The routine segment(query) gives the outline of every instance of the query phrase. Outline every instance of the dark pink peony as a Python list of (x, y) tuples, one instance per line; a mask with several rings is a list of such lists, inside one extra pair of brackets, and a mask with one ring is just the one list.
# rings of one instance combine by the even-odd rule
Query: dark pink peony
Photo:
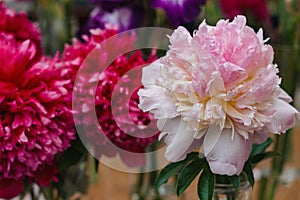
[[(24, 14), (15, 14), (14, 11), (6, 9), (1, 2), (0, 7), (0, 64), (0, 161), (0, 198), (10, 198), (17, 195), (23, 191), (23, 180), (34, 180), (39, 184), (43, 186), (49, 185), (50, 180), (56, 180), (55, 176), (57, 171), (55, 164), (55, 156), (63, 151), (70, 145), (70, 141), (75, 138), (74, 125), (72, 120), (71, 103), (71, 94), (68, 89), (70, 81), (63, 78), (64, 69), (57, 65), (58, 56), (52, 59), (45, 57), (41, 58), (40, 35), (38, 29), (32, 24), (28, 20)], [(47, 176), (40, 171), (48, 166), (53, 166), (52, 173), (47, 172)]]
[[(75, 80), (79, 81), (79, 86), (74, 87), (74, 90), (80, 91), (82, 97), (78, 99), (74, 102), (80, 110), (75, 110), (76, 113), (84, 113), (84, 117), (75, 123), (78, 125), (84, 125), (92, 128), (84, 130), (85, 134), (85, 139), (92, 142), (96, 152), (97, 156), (105, 155), (111, 157), (118, 154), (116, 150), (107, 144), (107, 140), (103, 139), (106, 137), (115, 145), (122, 149), (132, 152), (145, 152), (145, 148), (157, 137), (152, 135), (148, 137), (142, 134), (143, 127), (151, 121), (149, 115), (138, 108), (138, 97), (136, 91), (133, 93), (127, 92), (132, 85), (137, 85), (140, 80), (138, 74), (133, 78), (121, 79), (121, 77), (134, 68), (153, 61), (154, 56), (145, 61), (140, 50), (129, 55), (121, 55), (116, 59), (103, 71), (96, 73), (92, 72), (95, 66), (87, 66), (86, 70), (78, 75), (78, 71), (84, 61), (95, 48), (99, 48), (99, 52), (95, 57), (92, 64), (100, 65), (106, 62), (108, 51), (114, 51), (114, 48), (122, 49), (133, 49), (135, 38), (134, 34), (130, 34), (120, 37), (113, 47), (107, 46), (101, 42), (110, 37), (118, 33), (117, 29), (108, 27), (104, 30), (96, 29), (91, 31), (91, 37), (85, 37), (85, 44), (75, 39), (71, 46), (66, 46), (65, 50), (63, 54), (62, 63), (69, 72), (65, 75), (71, 77)], [(102, 134), (99, 135), (93, 124), (92, 113), (93, 105), (95, 106), (98, 121), (94, 123), (100, 124)], [(99, 83), (96, 92), (95, 99), (86, 98), (87, 95), (92, 93), (92, 87), (93, 83)], [(132, 84), (127, 85), (126, 88), (118, 89), (117, 84), (123, 81), (128, 82)], [(113, 92), (117, 93), (118, 97), (116, 103), (112, 98)], [(129, 165), (133, 164), (126, 161), (125, 156), (120, 155), (122, 159)], [(118, 109), (117, 116), (113, 114), (115, 107)], [(127, 98), (130, 99), (128, 104), (125, 100)], [(131, 134), (127, 134), (128, 129)], [(118, 106), (113, 106), (112, 103)]]
[(49, 187), (50, 185), (51, 180), (56, 181), (58, 181), (57, 177), (56, 179), (56, 175), (58, 172), (58, 168), (56, 160), (55, 159), (52, 163), (48, 164), (46, 163), (41, 166), (35, 171), (34, 176), (33, 176), (36, 183), (41, 186), (45, 187)]
[(263, 22), (269, 22), (270, 18), (270, 15), (267, 7), (266, 0), (220, 0), (220, 3), (221, 9), (223, 13), (226, 18), (232, 19), (236, 16), (242, 14), (252, 14), (253, 17), (257, 20), (259, 20)]
[[(10, 179), (22, 180), (26, 177), (33, 178), (39, 181), (39, 175), (37, 173), (43, 165), (52, 165), (57, 154), (63, 152), (70, 144), (70, 140), (74, 139), (75, 135), (73, 127), (71, 108), (71, 95), (65, 86), (70, 82), (61, 78), (61, 71), (59, 68), (55, 69), (56, 60), (43, 59), (23, 74), (21, 82), (17, 84), (4, 82), (0, 82), (1, 93), (0, 97), (0, 157), (1, 161), (0, 166), (1, 178)], [(52, 177), (48, 173), (48, 182), (55, 178), (54, 173)]]
[(0, 33), (3, 32), (9, 35), (12, 35), (15, 39), (17, 43), (21, 43), (27, 40), (30, 40), (31, 45), (32, 45), (36, 52), (35, 53), (33, 61), (37, 61), (41, 58), (42, 54), (41, 37), (40, 31), (36, 25), (31, 22), (30, 22), (25, 13), (17, 13), (13, 10), (11, 9), (7, 9), (2, 1), (0, 1)]

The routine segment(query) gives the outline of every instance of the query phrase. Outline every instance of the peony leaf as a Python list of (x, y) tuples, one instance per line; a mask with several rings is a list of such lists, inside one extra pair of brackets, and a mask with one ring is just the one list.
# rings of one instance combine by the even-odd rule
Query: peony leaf
[(272, 139), (268, 138), (264, 143), (258, 144), (253, 144), (252, 149), (250, 156), (251, 157), (255, 155), (259, 154), (265, 151), (272, 143), (273, 142)]
[(247, 176), (248, 180), (252, 187), (254, 186), (255, 181), (253, 173), (253, 169), (252, 164), (248, 161), (247, 161), (244, 166), (243, 172), (244, 170), (244, 172)]
[(80, 160), (84, 157), (86, 152), (81, 148), (85, 148), (79, 139), (75, 139), (77, 140), (73, 141), (71, 147), (68, 148), (64, 153), (62, 157), (58, 157), (59, 166), (59, 170), (60, 172), (66, 170), (71, 166), (76, 164), (80, 162)]
[(232, 183), (235, 189), (235, 190), (239, 190), (240, 186), (240, 177), (238, 175), (235, 175), (231, 176), (226, 176), (228, 180)]
[(230, 180), (229, 180), (227, 175), (223, 175), (218, 174), (214, 175), (216, 176), (216, 183), (219, 184), (230, 184), (231, 183)]
[(198, 158), (199, 153), (195, 152), (193, 152), (189, 154), (188, 155), (185, 159), (181, 161), (168, 164), (167, 166), (162, 169), (157, 178), (155, 185), (155, 189), (157, 189), (163, 184), (167, 182), (170, 177), (177, 174), (181, 172), (185, 166), (194, 160)]
[(177, 195), (180, 196), (188, 187), (205, 166), (206, 162), (204, 158), (199, 158), (201, 159), (196, 159), (191, 162), (187, 165), (185, 166), (181, 173), (180, 173), (178, 178), (176, 190), (177, 190)]
[(213, 196), (215, 181), (215, 176), (211, 171), (209, 168), (205, 168), (201, 174), (198, 183), (198, 197), (202, 200), (211, 200)]
[(280, 155), (279, 153), (272, 151), (268, 152), (266, 152), (260, 153), (251, 157), (250, 160), (252, 164), (256, 164), (263, 160), (267, 159), (271, 157)]

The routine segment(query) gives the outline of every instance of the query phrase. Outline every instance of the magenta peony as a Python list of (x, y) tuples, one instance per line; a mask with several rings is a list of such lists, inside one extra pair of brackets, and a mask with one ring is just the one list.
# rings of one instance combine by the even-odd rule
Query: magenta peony
[(7, 9), (2, 1), (0, 1), (0, 33), (5, 33), (12, 36), (16, 41), (17, 43), (21, 43), (25, 41), (26, 40), (30, 40), (31, 42), (32, 48), (34, 48), (36, 52), (33, 61), (35, 62), (39, 60), (40, 59), (42, 55), (41, 36), (40, 31), (36, 25), (31, 22), (30, 22), (25, 13), (15, 13), (15, 11), (11, 9)]
[[(0, 48), (1, 52), (0, 59), (0, 158), (0, 185), (7, 185), (4, 187), (0, 187), (0, 198), (10, 198), (17, 195), (23, 191), (23, 182), (25, 179), (29, 181), (34, 180), (39, 184), (44, 186), (49, 185), (50, 181), (56, 179), (55, 156), (63, 151), (70, 145), (70, 141), (75, 138), (74, 125), (72, 120), (71, 103), (71, 94), (66, 87), (70, 81), (63, 78), (63, 69), (57, 66), (57, 57), (53, 59), (44, 57), (41, 59), (39, 30), (27, 20), (25, 15), (19, 15), (7, 9), (1, 3), (0, 34)], [(40, 171), (48, 167), (47, 166), (53, 166), (53, 173)], [(43, 174), (48, 173), (48, 177)]]
[[(41, 166), (52, 165), (57, 154), (62, 152), (70, 145), (70, 141), (75, 138), (72, 118), (71, 105), (71, 96), (65, 86), (69, 81), (61, 79), (60, 70), (54, 68), (55, 61), (51, 60), (44, 60), (39, 62), (23, 74), (21, 81), (16, 84), (12, 82), (0, 82), (1, 93), (0, 96), (0, 139), (1, 147), (0, 156), (1, 160), (0, 167), (1, 174), (0, 179), (8, 179), (23, 180), (25, 177), (32, 178), (39, 183), (39, 174), (37, 174)], [(51, 180), (55, 179), (55, 174), (51, 174), (54, 176), (47, 178), (48, 184), (42, 183), (47, 186)]]
[[(107, 58), (107, 54), (115, 48), (122, 49), (134, 49), (135, 34), (124, 35), (118, 38), (113, 47), (100, 43), (119, 32), (116, 28), (107, 27), (105, 30), (96, 29), (92, 30), (90, 37), (85, 37), (85, 42), (81, 42), (75, 39), (71, 46), (67, 45), (63, 54), (61, 63), (66, 71), (65, 75), (72, 78), (72, 83), (69, 88), (73, 90), (79, 91), (81, 97), (77, 99), (73, 102), (79, 110), (74, 110), (79, 116), (80, 120), (75, 121), (77, 127), (83, 126), (88, 127), (92, 127), (84, 130), (84, 135), (80, 136), (89, 141), (91, 141), (93, 150), (99, 159), (103, 155), (111, 157), (115, 156), (119, 154), (117, 148), (112, 148), (104, 138), (108, 138), (115, 146), (127, 151), (139, 153), (145, 152), (145, 148), (157, 137), (152, 135), (140, 135), (145, 127), (151, 120), (149, 114), (142, 111), (138, 108), (139, 99), (136, 91), (130, 94), (130, 89), (136, 86), (140, 86), (141, 77), (137, 74), (132, 78), (128, 77), (124, 79), (124, 75), (132, 69), (148, 64), (155, 59), (153, 55), (145, 62), (141, 51), (137, 51), (128, 55), (121, 55), (114, 60), (107, 68), (95, 73), (95, 67), (103, 64)], [(86, 58), (91, 59), (91, 52), (96, 49), (99, 50), (94, 59), (90, 60), (85, 72), (77, 73)], [(101, 130), (96, 131), (92, 119), (92, 111), (94, 105), (95, 107), (98, 120), (96, 123), (101, 125)], [(92, 85), (98, 83), (96, 90), (95, 99), (88, 99), (85, 94), (91, 94), (93, 90)], [(125, 155), (120, 155), (122, 160), (128, 165), (135, 165), (134, 162), (128, 160)], [(131, 84), (126, 84), (119, 89), (117, 85), (123, 82)], [(72, 88), (76, 78), (77, 80), (77, 87)], [(114, 92), (117, 96), (115, 102), (112, 97)], [(117, 109), (116, 114), (114, 114), (115, 109)], [(139, 161), (137, 165), (144, 161)], [(128, 98), (129, 102), (124, 101)], [(81, 119), (82, 113), (85, 113)], [(97, 134), (100, 132), (104, 134)]]
[(217, 174), (236, 175), (241, 173), (245, 162), (248, 158), (253, 143), (260, 143), (266, 140), (270, 133), (281, 134), (295, 125), (295, 117), (299, 115), (298, 111), (288, 103), (292, 100), (285, 91), (280, 88), (281, 79), (279, 78), (277, 65), (273, 63), (273, 49), (263, 38), (262, 29), (255, 33), (253, 29), (246, 25), (246, 17), (238, 16), (231, 22), (224, 20), (219, 20), (215, 26), (209, 26), (203, 21), (192, 37), (184, 27), (178, 27), (170, 37), (170, 49), (164, 57), (144, 68), (142, 81), (145, 88), (139, 91), (140, 103), (139, 107), (145, 111), (150, 111), (158, 121), (158, 127), (161, 131), (160, 138), (167, 142), (166, 158), (174, 162), (184, 159), (189, 152), (201, 147), (212, 171)]

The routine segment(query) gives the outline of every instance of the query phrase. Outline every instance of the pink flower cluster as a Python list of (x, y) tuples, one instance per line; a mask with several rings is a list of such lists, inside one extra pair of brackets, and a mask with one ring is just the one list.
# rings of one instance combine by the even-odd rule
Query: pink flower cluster
[(51, 180), (56, 180), (55, 176), (57, 171), (55, 157), (58, 153), (62, 153), (70, 144), (70, 140), (74, 139), (75, 136), (72, 119), (71, 104), (71, 96), (67, 87), (71, 80), (62, 79), (63, 69), (56, 66), (57, 58), (50, 59), (46, 57), (42, 57), (41, 36), (38, 28), (27, 19), (25, 14), (17, 14), (0, 3), (0, 64), (0, 161), (0, 185), (4, 185), (0, 190), (0, 198), (10, 198), (19, 194), (23, 189), (23, 182), (25, 179), (34, 181), (43, 186), (48, 186)]
[(160, 137), (167, 143), (166, 158), (174, 162), (184, 159), (188, 153), (201, 147), (213, 173), (232, 175), (241, 173), (244, 165), (249, 156), (253, 143), (260, 143), (266, 140), (270, 133), (281, 134), (295, 125), (295, 117), (300, 115), (294, 107), (289, 104), (292, 100), (286, 92), (280, 88), (281, 79), (279, 78), (277, 65), (273, 63), (273, 49), (263, 38), (262, 28), (257, 33), (250, 27), (246, 25), (246, 17), (238, 16), (231, 22), (227, 20), (219, 20), (215, 26), (208, 26), (204, 20), (192, 37), (184, 27), (178, 27), (170, 37), (170, 49), (164, 57), (144, 68), (142, 81), (145, 88), (139, 91), (140, 99), (140, 107), (145, 111), (151, 111), (158, 120), (158, 127), (161, 131)]
[[(137, 51), (131, 54), (118, 56), (114, 61), (105, 68), (94, 71), (98, 65), (105, 65), (109, 52), (118, 51), (114, 48), (123, 49), (133, 49), (135, 38), (134, 34), (123, 35), (114, 41), (113, 46), (101, 42), (118, 33), (117, 29), (112, 27), (108, 27), (104, 30), (97, 29), (91, 30), (91, 37), (84, 37), (84, 42), (74, 39), (71, 46), (67, 45), (64, 51), (61, 63), (68, 72), (64, 74), (71, 77), (72, 82), (70, 89), (80, 93), (80, 98), (77, 98), (74, 103), (78, 109), (73, 111), (78, 114), (80, 119), (74, 122), (79, 126), (90, 127), (84, 130), (84, 135), (80, 136), (87, 139), (87, 141), (91, 141), (93, 150), (98, 158), (104, 155), (111, 157), (119, 154), (117, 149), (120, 148), (126, 151), (142, 153), (140, 152), (145, 152), (145, 148), (157, 137), (152, 135), (150, 137), (138, 135), (151, 120), (149, 114), (142, 111), (138, 108), (139, 99), (136, 90), (130, 93), (130, 89), (140, 84), (139, 74), (135, 74), (134, 78), (128, 77), (124, 79), (123, 76), (131, 70), (151, 62), (156, 58), (152, 54), (146, 62), (144, 59), (141, 51)], [(92, 111), (94, 105), (98, 120), (96, 122), (92, 120)], [(95, 96), (91, 98), (86, 97), (93, 93), (93, 83), (98, 85), (95, 91)], [(126, 155), (120, 155), (122, 160), (129, 165), (135, 165), (130, 161), (126, 161)], [(125, 86), (117, 87), (121, 82), (131, 83)], [(86, 67), (84, 71), (77, 72), (83, 64)], [(117, 148), (111, 148), (107, 139), (114, 144)], [(77, 81), (77, 85), (73, 89), (74, 81)], [(113, 93), (116, 93), (117, 97), (113, 99)], [(98, 131), (96, 124), (100, 124)], [(116, 115), (113, 110), (117, 108)], [(128, 102), (123, 100), (129, 98)], [(90, 60), (85, 63), (85, 59)], [(95, 54), (94, 58), (90, 59)]]

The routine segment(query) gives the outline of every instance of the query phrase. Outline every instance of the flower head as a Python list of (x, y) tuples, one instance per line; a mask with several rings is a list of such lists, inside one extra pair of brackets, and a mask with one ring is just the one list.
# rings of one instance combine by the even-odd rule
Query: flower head
[[(4, 82), (0, 82), (1, 91), (0, 98), (0, 140), (1, 146), (0, 157), (2, 161), (0, 165), (1, 179), (8, 179), (22, 180), (27, 177), (39, 180), (39, 176), (35, 174), (41, 166), (48, 165), (52, 165), (57, 154), (62, 152), (70, 145), (70, 141), (75, 138), (72, 119), (71, 106), (71, 99), (70, 95), (65, 87), (69, 81), (61, 79), (60, 70), (53, 69), (55, 61), (46, 59), (39, 62), (23, 74), (21, 83), (16, 84)], [(56, 177), (48, 177), (48, 183)]]
[[(131, 87), (137, 85), (140, 80), (137, 73), (134, 77), (129, 77), (125, 74), (129, 71), (153, 61), (154, 55), (149, 60), (145, 61), (140, 51), (135, 52), (130, 55), (121, 55), (114, 60), (106, 69), (100, 70), (94, 73), (95, 66), (87, 64), (90, 63), (95, 63), (99, 66), (106, 62), (107, 56), (111, 51), (115, 51), (114, 47), (107, 46), (101, 42), (116, 34), (119, 30), (108, 27), (104, 30), (96, 29), (91, 31), (90, 37), (85, 37), (85, 44), (75, 39), (72, 45), (66, 47), (63, 56), (62, 63), (69, 72), (65, 73), (68, 76), (72, 76), (72, 82), (74, 83), (76, 78), (77, 83), (75, 87), (70, 87), (81, 95), (75, 99), (76, 108), (75, 112), (78, 113), (80, 119), (76, 121), (77, 126), (96, 127), (91, 123), (95, 123), (91, 119), (93, 106), (95, 106), (96, 114), (98, 119), (96, 123), (101, 125), (100, 131), (85, 129), (84, 137), (93, 142), (92, 146), (93, 150), (98, 158), (104, 155), (111, 157), (119, 153), (116, 149), (112, 149), (105, 138), (107, 138), (116, 146), (124, 150), (138, 153), (145, 152), (145, 148), (156, 138), (155, 136), (147, 137), (143, 134), (143, 129), (150, 121), (150, 116), (139, 109), (138, 104), (139, 99), (136, 91), (130, 91)], [(135, 34), (129, 34), (126, 36), (118, 37), (114, 44), (118, 44), (118, 49), (132, 49), (135, 39)], [(95, 58), (92, 59), (85, 65), (86, 69), (79, 73), (77, 72), (89, 55), (93, 54), (94, 50), (98, 50)], [(88, 94), (93, 93), (93, 83), (98, 83), (93, 99), (87, 98)], [(135, 162), (128, 161), (125, 155), (120, 155), (122, 160), (131, 167)], [(113, 93), (118, 96), (113, 97)], [(84, 117), (80, 118), (84, 112)]]
[(89, 18), (84, 26), (79, 30), (78, 34), (80, 35), (85, 34), (89, 35), (91, 29), (97, 29), (95, 28), (105, 29), (106, 25), (112, 26), (116, 26), (120, 32), (139, 27), (143, 23), (144, 19), (145, 11), (143, 5), (141, 1), (135, 0), (131, 1), (127, 0), (115, 0), (111, 1), (107, 0), (91, 0), (91, 2), (99, 5), (91, 13)]
[(89, 34), (89, 30), (98, 28), (103, 29), (108, 25), (119, 27), (118, 28), (119, 31), (124, 31), (135, 28), (139, 27), (142, 23), (144, 18), (144, 10), (142, 6), (138, 5), (132, 5), (130, 6), (126, 6), (115, 8), (111, 11), (107, 11), (99, 7), (93, 10), (87, 22), (84, 26), (80, 31), (79, 34)]
[(160, 8), (164, 10), (165, 11), (168, 18), (170, 24), (175, 27), (176, 26), (191, 22), (199, 15), (201, 8), (205, 3), (207, 1), (203, 0), (151, 0), (150, 2), (152, 7), (155, 8)]
[(164, 57), (144, 68), (142, 81), (145, 88), (139, 91), (141, 109), (154, 113), (154, 117), (158, 119), (158, 127), (161, 131), (160, 138), (164, 139), (168, 146), (166, 152), (167, 159), (171, 161), (178, 161), (185, 158), (187, 153), (202, 146), (204, 153), (212, 171), (217, 174), (225, 174), (229, 175), (240, 174), (249, 155), (253, 143), (264, 141), (270, 132), (277, 134), (283, 133), (295, 125), (295, 116), (299, 114), (297, 110), (288, 103), (292, 100), (279, 86), (281, 79), (277, 76), (278, 70), (277, 65), (273, 64), (273, 50), (271, 46), (266, 44), (261, 29), (256, 34), (253, 29), (246, 25), (246, 17), (238, 16), (231, 22), (222, 19), (214, 26), (208, 26), (204, 20), (192, 37), (184, 27), (178, 27), (170, 37), (171, 48)]
[[(0, 2), (0, 48), (1, 52), (0, 59), (1, 64), (0, 69), (0, 176), (0, 185), (7, 185), (4, 187), (0, 186), (0, 198), (11, 198), (22, 192), (24, 179), (35, 180), (39, 184), (48, 186), (51, 180), (55, 180), (56, 170), (53, 164), (57, 154), (61, 153), (70, 145), (70, 141), (75, 138), (75, 134), (73, 126), (71, 107), (71, 96), (66, 87), (70, 81), (63, 78), (62, 73), (63, 69), (56, 66), (58, 57), (52, 59), (45, 57), (41, 58), (39, 30), (32, 24), (28, 20), (24, 14), (16, 14), (14, 11), (6, 9)], [(53, 166), (53, 173), (49, 173), (41, 179), (39, 171), (47, 166)]]
[(41, 37), (40, 32), (36, 25), (31, 22), (30, 22), (25, 13), (17, 13), (13, 10), (11, 9), (7, 9), (2, 1), (0, 1), (0, 33), (4, 33), (8, 35), (12, 35), (12, 36), (16, 41), (17, 43), (21, 43), (27, 40), (29, 40), (31, 44), (35, 51), (34, 57), (33, 61), (38, 61), (42, 55)]
[(242, 14), (250, 13), (257, 20), (259, 20), (263, 22), (268, 22), (270, 19), (270, 15), (268, 10), (267, 5), (265, 0), (220, 0), (220, 3), (221, 9), (226, 18), (232, 19), (236, 16)]
[[(22, 179), (26, 177), (34, 177), (35, 172), (43, 165), (52, 163), (56, 154), (61, 153), (70, 145), (70, 140), (74, 139), (75, 135), (73, 127), (71, 108), (71, 97), (66, 88), (68, 81), (61, 79), (60, 73), (60, 69), (54, 69), (55, 60), (48, 60), (46, 58), (36, 64), (22, 75), (22, 82), (15, 84), (1, 81), (0, 84), (1, 91), (0, 96), (0, 140), (1, 146), (0, 157), (3, 162), (0, 163), (1, 178), (12, 179)], [(19, 63), (21, 68), (23, 63)]]

